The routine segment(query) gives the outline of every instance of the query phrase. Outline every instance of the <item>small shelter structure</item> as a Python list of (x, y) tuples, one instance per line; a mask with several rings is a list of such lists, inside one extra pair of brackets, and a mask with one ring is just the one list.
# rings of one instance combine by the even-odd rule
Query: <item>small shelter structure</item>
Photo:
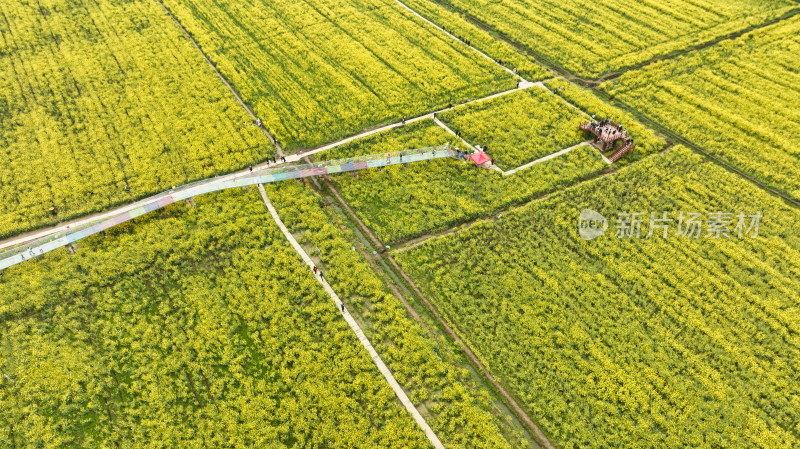
[(480, 151), (481, 152), (475, 152), (468, 157), (478, 166), (482, 166), (491, 162), (491, 158), (484, 152)]

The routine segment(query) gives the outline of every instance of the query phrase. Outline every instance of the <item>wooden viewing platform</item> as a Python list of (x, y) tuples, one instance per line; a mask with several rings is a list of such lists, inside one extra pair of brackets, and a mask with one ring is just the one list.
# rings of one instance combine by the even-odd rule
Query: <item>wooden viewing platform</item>
[[(635, 148), (636, 144), (630, 136), (622, 129), (622, 125), (616, 123), (610, 120), (605, 120), (601, 122), (580, 123), (579, 128), (583, 131), (588, 132), (594, 135), (595, 137), (592, 143), (597, 144), (602, 143), (601, 152), (611, 151), (613, 150), (612, 154), (608, 158), (612, 163), (617, 161), (623, 156)], [(616, 141), (623, 141), (622, 146), (615, 150)]]

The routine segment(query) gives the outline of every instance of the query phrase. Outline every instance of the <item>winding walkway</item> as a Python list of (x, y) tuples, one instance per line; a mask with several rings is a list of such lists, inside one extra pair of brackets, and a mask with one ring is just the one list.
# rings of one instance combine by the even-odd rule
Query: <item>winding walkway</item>
[[(0, 250), (17, 246), (56, 234), (66, 232), (70, 229), (84, 227), (89, 225), (138, 208), (151, 201), (155, 198), (173, 191), (171, 190), (104, 212), (94, 214), (61, 223), (51, 227), (33, 231), (12, 237), (0, 242)], [(438, 114), (450, 110), (448, 108), (418, 116), (370, 130), (303, 152), (286, 156), (285, 164), (295, 163), (309, 156), (338, 147), (353, 141), (419, 121), (433, 118), (434, 114)], [(521, 90), (536, 86), (547, 89), (542, 83), (520, 82), (518, 87), (466, 102), (460, 105), (467, 105), (490, 100)], [(249, 174), (249, 169), (246, 168), (226, 175), (199, 181), (193, 184), (208, 182), (219, 182), (238, 179)], [(275, 165), (265, 162), (253, 166), (254, 171), (266, 170), (277, 167), (284, 166), (284, 163)]]
[(174, 203), (208, 193), (233, 188), (337, 173), (438, 159), (455, 157), (455, 152), (449, 144), (440, 146), (410, 150), (315, 163), (273, 168), (264, 168), (231, 177), (215, 178), (186, 185), (95, 217), (58, 228), (40, 232), (38, 237), (29, 235), (15, 239), (24, 244), (8, 249), (0, 255), (0, 270), (13, 266), (75, 242)]
[[(316, 280), (320, 282), (335, 304), (337, 309), (351, 328), (397, 396), (436, 449), (445, 449), (436, 435), (410, 400), (391, 372), (382, 360), (377, 352), (366, 337), (358, 324), (346, 310), (341, 300), (325, 279), (315, 275)], [(293, 248), (301, 257), (311, 270), (315, 265), (303, 248), (285, 226), (268, 197), (262, 184), (258, 184), (258, 188), (264, 202), (271, 216)]]

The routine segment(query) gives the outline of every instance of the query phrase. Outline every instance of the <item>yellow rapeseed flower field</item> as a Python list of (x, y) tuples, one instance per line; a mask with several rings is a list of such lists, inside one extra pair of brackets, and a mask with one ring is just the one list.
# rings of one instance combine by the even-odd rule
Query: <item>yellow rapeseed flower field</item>
[(508, 40), (522, 45), (570, 71), (583, 77), (594, 77), (684, 49), (764, 22), (796, 7), (796, 2), (789, 0), (674, 0), (658, 2), (635, 0), (617, 0), (609, 2), (592, 0), (430, 0), (448, 6), (456, 11), (472, 16), (494, 31), (501, 33)]
[(369, 126), (409, 117), (516, 86), (513, 76), (465, 45), (450, 38), (401, 7), (393, 0), (241, 0), (232, 2), (165, 0), (166, 5), (196, 39), (205, 52), (247, 101), (284, 148), (309, 148), (355, 133)]
[[(742, 178), (679, 146), (606, 177), (477, 223), (468, 228), (397, 254), (400, 263), (414, 278), (442, 314), (448, 316), (497, 377), (510, 387), (558, 448), (675, 448), (679, 447), (792, 448), (800, 446), (796, 430), (800, 417), (798, 376), (800, 352), (798, 309), (800, 298), (800, 236), (795, 232), (800, 212)], [(578, 236), (578, 216), (586, 207), (599, 212), (610, 221), (607, 234), (589, 242)], [(701, 237), (678, 235), (678, 210), (703, 212)], [(641, 237), (617, 237), (622, 213), (642, 213)], [(707, 235), (714, 211), (732, 212), (728, 238)], [(740, 239), (736, 229), (739, 212), (762, 215), (757, 238), (746, 230)], [(665, 210), (672, 221), (665, 239), (660, 229), (648, 239), (651, 211), (662, 217)]]
[(14, 1), (0, 3), (0, 150), (0, 237), (99, 210), (178, 185), (242, 167), (273, 154), (271, 146), (207, 64), (158, 5), (146, 0), (119, 2), (110, 0), (86, 1), (44, 0), (35, 3)]
[(614, 82), (603, 86), (613, 95), (679, 135), (762, 182), (800, 200), (800, 57), (800, 15), (780, 23), (677, 59), (656, 64), (627, 73)]

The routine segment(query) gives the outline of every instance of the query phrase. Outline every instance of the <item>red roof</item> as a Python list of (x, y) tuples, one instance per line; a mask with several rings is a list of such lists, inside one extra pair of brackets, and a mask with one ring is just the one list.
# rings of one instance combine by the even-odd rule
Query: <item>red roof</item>
[(472, 161), (477, 165), (479, 166), (487, 162), (491, 161), (491, 159), (486, 153), (482, 152), (476, 152), (478, 153), (474, 153), (469, 156)]

